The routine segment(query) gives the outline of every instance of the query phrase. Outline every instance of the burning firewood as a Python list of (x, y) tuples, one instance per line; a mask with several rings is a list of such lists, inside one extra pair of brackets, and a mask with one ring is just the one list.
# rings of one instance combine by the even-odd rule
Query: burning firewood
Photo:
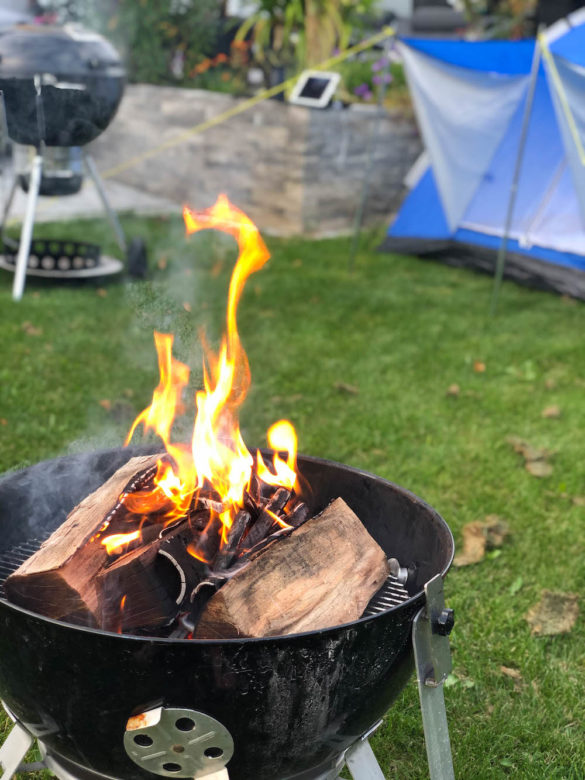
[(93, 543), (89, 541), (98, 534), (104, 523), (104, 519), (117, 505), (119, 496), (137, 476), (154, 466), (159, 456), (132, 458), (97, 490), (82, 501), (70, 514), (66, 520), (37, 551), (5, 581), (5, 590), (8, 598), (14, 603), (49, 617), (97, 627), (101, 624), (101, 596), (97, 587), (97, 576), (109, 559), (107, 548), (96, 539)]
[(389, 572), (385, 553), (368, 533), (362, 523), (340, 497), (334, 501), (319, 515), (306, 522), (303, 526), (262, 553), (214, 594), (204, 609), (196, 629), (196, 638), (214, 639), (273, 636), (325, 628), (359, 619), (373, 594), (381, 587)]
[(346, 504), (338, 498), (319, 516), (309, 520), (310, 510), (301, 498), (296, 464), (297, 438), (293, 425), (285, 419), (272, 424), (266, 435), (273, 459), (269, 462), (247, 450), (239, 428), (238, 413), (250, 383), (248, 362), (239, 337), (236, 320), (237, 304), (247, 277), (260, 269), (270, 256), (254, 224), (222, 195), (214, 207), (199, 214), (184, 210), (188, 234), (216, 226), (236, 239), (240, 252), (229, 287), (225, 335), (217, 355), (205, 346), (204, 388), (195, 394), (197, 412), (190, 444), (172, 441), (174, 418), (183, 408), (182, 395), (189, 383), (190, 368), (172, 356), (173, 335), (154, 333), (161, 377), (150, 405), (139, 414), (127, 435), (127, 445), (139, 425), (159, 436), (166, 451), (161, 455), (130, 460), (111, 479), (75, 508), (64, 523), (36, 553), (5, 581), (5, 591), (10, 601), (50, 617), (114, 631), (146, 632), (150, 635), (191, 636), (198, 620), (197, 636), (263, 636), (320, 628), (357, 619), (388, 573), (385, 555)]
[[(95, 492), (78, 505), (39, 550), (6, 580), (5, 588), (8, 598), (15, 603), (50, 617), (119, 632), (145, 632), (159, 635), (183, 613), (193, 621), (214, 591), (262, 550), (306, 520), (308, 509), (288, 490), (269, 485), (253, 491), (257, 501), (249, 494), (246, 509), (239, 510), (227, 532), (217, 516), (224, 508), (211, 488), (206, 496), (196, 492), (185, 516), (166, 521), (161, 511), (165, 497), (152, 498), (158, 466), (166, 455), (132, 459)], [(287, 503), (291, 503), (290, 524), (280, 517)], [(209, 586), (201, 591), (201, 583)]]

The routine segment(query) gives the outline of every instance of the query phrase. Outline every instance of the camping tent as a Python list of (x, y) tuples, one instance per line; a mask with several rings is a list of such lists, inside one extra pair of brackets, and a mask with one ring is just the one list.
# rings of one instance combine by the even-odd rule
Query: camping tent
[(399, 43), (426, 152), (410, 180), (411, 189), (389, 231), (383, 248), (396, 252), (436, 257), (453, 264), (469, 266), (493, 272), (498, 249), (507, 246), (506, 275), (526, 283), (585, 298), (585, 9), (581, 9), (543, 32), (536, 41), (499, 41), (477, 42), (405, 39)]

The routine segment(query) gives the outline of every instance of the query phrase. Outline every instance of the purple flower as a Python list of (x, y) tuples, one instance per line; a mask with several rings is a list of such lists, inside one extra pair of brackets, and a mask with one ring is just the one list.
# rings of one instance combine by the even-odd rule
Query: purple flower
[(364, 83), (354, 89), (354, 93), (359, 97), (364, 100), (369, 100), (374, 96), (368, 84)]
[(390, 84), (393, 79), (390, 73), (384, 73), (382, 74), (378, 74), (374, 75), (372, 79), (373, 83), (377, 85), (386, 84)]
[(366, 93), (370, 93), (370, 88), (368, 84), (367, 83), (363, 83), (358, 86), (354, 88), (354, 94), (355, 94), (360, 97), (365, 97)]
[(387, 67), (389, 63), (388, 59), (385, 57), (383, 57), (378, 60), (372, 64), (372, 70), (373, 72), (377, 72)]

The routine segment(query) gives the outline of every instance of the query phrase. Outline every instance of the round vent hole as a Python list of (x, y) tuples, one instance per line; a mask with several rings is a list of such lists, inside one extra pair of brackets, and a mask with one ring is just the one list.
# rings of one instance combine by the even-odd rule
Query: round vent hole
[(223, 749), (216, 747), (209, 747), (204, 751), (204, 755), (208, 758), (215, 759), (221, 757), (223, 754)]
[(149, 736), (145, 734), (138, 734), (133, 739), (134, 743), (142, 747), (149, 747), (153, 745), (153, 739)]
[(187, 732), (192, 731), (195, 727), (195, 722), (191, 719), (187, 717), (183, 717), (178, 719), (175, 723), (177, 729), (183, 732)]
[(162, 767), (165, 771), (175, 773), (181, 771), (182, 768), (181, 765), (172, 762), (169, 762), (164, 764), (163, 765)]

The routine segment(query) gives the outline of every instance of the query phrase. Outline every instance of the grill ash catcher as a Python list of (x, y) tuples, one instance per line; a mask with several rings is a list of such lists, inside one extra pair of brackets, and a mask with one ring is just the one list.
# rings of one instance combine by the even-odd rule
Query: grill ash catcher
[[(98, 277), (119, 273), (123, 266), (119, 260), (101, 255), (99, 246), (82, 242), (33, 239), (33, 233), (38, 196), (73, 196), (80, 191), (85, 171), (91, 177), (121, 251), (126, 255), (128, 270), (132, 276), (143, 277), (146, 271), (146, 251), (143, 241), (135, 239), (128, 243), (118, 218), (110, 203), (92, 156), (84, 147), (104, 131), (114, 116), (123, 95), (125, 74), (119, 55), (105, 38), (77, 27), (18, 26), (0, 34), (0, 83), (7, 136), (15, 143), (15, 173), (2, 216), (1, 233), (4, 254), (0, 258), (0, 267), (14, 273), (13, 300), (22, 299), (27, 274), (56, 279)], [(28, 194), (19, 242), (5, 236), (5, 228), (18, 186)]]
[[(345, 765), (355, 780), (384, 780), (368, 739), (416, 669), (431, 780), (454, 778), (442, 685), (451, 668), (448, 635), (453, 625), (453, 614), (443, 602), (443, 580), (453, 560), (454, 544), (449, 527), (436, 511), (406, 490), (373, 475), (331, 461), (299, 456), (299, 469), (313, 489), (311, 510), (320, 511), (335, 497), (342, 496), (390, 559), (390, 574), (359, 620), (327, 629), (275, 637), (211, 640), (133, 636), (62, 623), (8, 603), (1, 588), (5, 579), (55, 530), (75, 505), (107, 479), (137, 451), (121, 449), (50, 460), (0, 480), (0, 698), (16, 724), (0, 750), (0, 779), (7, 780), (17, 773), (47, 768), (63, 780), (145, 780), (158, 776), (237, 780), (336, 780)], [(30, 766), (21, 763), (33, 741), (37, 739), (43, 761)]]

